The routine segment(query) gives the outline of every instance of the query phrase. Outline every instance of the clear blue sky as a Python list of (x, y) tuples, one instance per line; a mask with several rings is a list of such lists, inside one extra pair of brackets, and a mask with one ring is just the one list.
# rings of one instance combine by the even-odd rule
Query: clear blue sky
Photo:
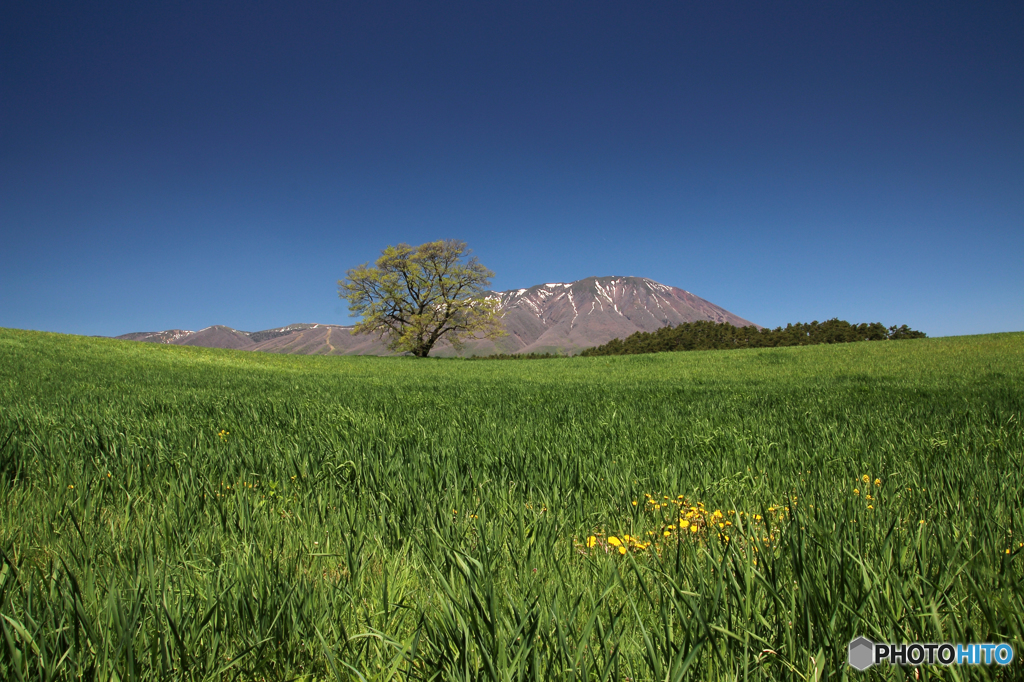
[(335, 285), (347, 269), (376, 257), (385, 244), (462, 238), (495, 274), (493, 289), (508, 289), (598, 275), (638, 275), (686, 289), (764, 326), (831, 318), (909, 325), (935, 336), (1024, 329), (1024, 2), (642, 2), (250, 2), (96, 3), (6, 2), (0, 10), (0, 326), (99, 335), (223, 324), (251, 331), (297, 322), (352, 323)]

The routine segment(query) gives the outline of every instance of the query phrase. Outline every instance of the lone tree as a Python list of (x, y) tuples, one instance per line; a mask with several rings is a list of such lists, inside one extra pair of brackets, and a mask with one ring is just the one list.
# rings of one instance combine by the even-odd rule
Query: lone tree
[(389, 349), (410, 353), (417, 357), (426, 357), (437, 342), (443, 338), (457, 350), (461, 349), (465, 340), (475, 338), (494, 339), (505, 334), (498, 316), (497, 302), (484, 297), (492, 272), (479, 263), (475, 257), (464, 260), (471, 252), (463, 241), (440, 240), (413, 247), (404, 243), (383, 249), (373, 268), (367, 263), (347, 271), (347, 277), (339, 282), (339, 296), (348, 301), (351, 315), (363, 317), (351, 333), (375, 333), (381, 338), (387, 338)]

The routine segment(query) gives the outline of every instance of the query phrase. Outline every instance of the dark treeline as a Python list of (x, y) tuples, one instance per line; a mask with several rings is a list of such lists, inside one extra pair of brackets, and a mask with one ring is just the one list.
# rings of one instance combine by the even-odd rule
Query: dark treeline
[(564, 358), (569, 356), (563, 354), (545, 353), (539, 353), (533, 352), (526, 354), (494, 354), (486, 356), (472, 356), (465, 359), (474, 360), (520, 360), (547, 359)]
[(772, 329), (751, 326), (736, 327), (731, 324), (702, 321), (683, 323), (675, 327), (667, 326), (652, 332), (637, 332), (624, 339), (614, 339), (606, 344), (581, 351), (580, 356), (615, 355), (679, 351), (775, 347), (843, 343), (862, 341), (899, 340), (927, 337), (925, 333), (910, 329), (907, 325), (886, 327), (880, 323), (863, 323), (855, 325), (843, 320), (833, 319), (824, 322), (798, 323)]

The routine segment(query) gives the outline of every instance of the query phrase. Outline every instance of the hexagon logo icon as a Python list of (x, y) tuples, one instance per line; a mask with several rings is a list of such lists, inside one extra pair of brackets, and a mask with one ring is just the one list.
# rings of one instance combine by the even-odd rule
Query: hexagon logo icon
[(874, 643), (864, 637), (859, 637), (849, 643), (848, 654), (848, 664), (861, 672), (874, 664)]

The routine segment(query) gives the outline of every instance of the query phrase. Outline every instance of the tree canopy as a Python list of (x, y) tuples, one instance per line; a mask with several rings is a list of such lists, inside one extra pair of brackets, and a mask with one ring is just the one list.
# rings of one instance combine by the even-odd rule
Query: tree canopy
[(351, 333), (373, 333), (388, 340), (388, 347), (398, 352), (408, 352), (417, 357), (427, 357), (434, 345), (443, 339), (458, 350), (466, 340), (477, 338), (493, 339), (505, 334), (499, 318), (496, 300), (485, 298), (486, 288), (494, 274), (472, 257), (464, 241), (440, 240), (415, 246), (402, 243), (384, 248), (373, 267), (367, 263), (348, 270), (345, 279), (339, 281), (339, 296), (348, 301), (351, 315), (363, 317)]
[(603, 345), (586, 349), (580, 354), (584, 356), (613, 355), (676, 351), (774, 347), (841, 343), (863, 341), (913, 339), (927, 337), (923, 332), (911, 329), (907, 325), (886, 327), (880, 323), (852, 324), (846, 321), (833, 318), (824, 322), (798, 323), (772, 329), (751, 326), (737, 327), (730, 324), (705, 321), (682, 323), (675, 327), (667, 326), (652, 332), (637, 332), (624, 339), (615, 339)]

